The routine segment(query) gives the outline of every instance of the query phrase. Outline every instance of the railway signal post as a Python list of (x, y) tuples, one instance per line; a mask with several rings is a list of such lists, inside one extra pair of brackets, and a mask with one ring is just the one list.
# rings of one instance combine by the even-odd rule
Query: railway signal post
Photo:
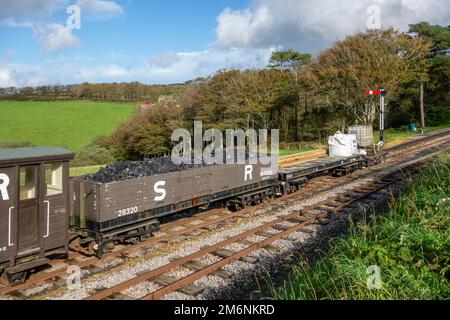
[(366, 91), (365, 94), (369, 96), (372, 95), (379, 95), (380, 97), (380, 122), (379, 126), (380, 132), (380, 141), (384, 142), (384, 138), (385, 118), (385, 97), (387, 93), (388, 92), (384, 89), (379, 89), (381, 90)]

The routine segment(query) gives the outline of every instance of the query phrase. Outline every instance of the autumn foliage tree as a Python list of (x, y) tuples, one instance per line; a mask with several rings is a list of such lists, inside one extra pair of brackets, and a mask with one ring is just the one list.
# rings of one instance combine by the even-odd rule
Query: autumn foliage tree
[(378, 102), (375, 97), (369, 98), (364, 94), (365, 91), (383, 88), (390, 92), (395, 91), (403, 84), (408, 83), (423, 76), (427, 71), (428, 66), (427, 57), (430, 52), (430, 43), (422, 38), (412, 38), (405, 34), (391, 29), (360, 33), (348, 37), (344, 40), (336, 43), (333, 47), (322, 52), (313, 63), (309, 70), (309, 79), (317, 88), (320, 94), (327, 98), (327, 103), (334, 108), (344, 111), (358, 122), (364, 124), (372, 124), (375, 119)]
[(356, 34), (336, 43), (333, 47), (322, 52), (313, 60), (310, 55), (292, 51), (274, 52), (268, 68), (244, 70), (222, 70), (207, 78), (200, 78), (186, 84), (182, 92), (174, 96), (166, 103), (159, 102), (148, 110), (138, 112), (131, 120), (121, 125), (109, 140), (109, 148), (117, 159), (137, 160), (143, 157), (169, 152), (172, 146), (170, 137), (174, 129), (183, 128), (192, 131), (193, 120), (203, 121), (203, 129), (212, 127), (224, 130), (229, 128), (280, 129), (280, 143), (315, 141), (325, 142), (328, 136), (349, 123), (372, 124), (377, 116), (378, 98), (365, 96), (364, 91), (383, 88), (389, 91), (388, 103), (403, 101), (404, 97), (400, 93), (402, 87), (414, 87), (414, 83), (428, 75), (430, 43), (422, 37), (415, 38), (391, 29)]
[(121, 160), (139, 160), (147, 156), (153, 156), (167, 153), (171, 150), (172, 146), (170, 137), (173, 130), (179, 126), (177, 114), (181, 112), (180, 108), (174, 103), (162, 104), (151, 108), (138, 110), (136, 114), (129, 120), (118, 127), (115, 132), (104, 144), (112, 151), (115, 158)]

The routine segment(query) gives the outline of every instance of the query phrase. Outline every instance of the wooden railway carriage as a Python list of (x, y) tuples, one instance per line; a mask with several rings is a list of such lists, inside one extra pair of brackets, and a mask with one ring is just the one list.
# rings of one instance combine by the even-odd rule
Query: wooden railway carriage
[(71, 242), (71, 248), (86, 254), (102, 256), (107, 246), (117, 240), (136, 239), (149, 235), (160, 226), (157, 218), (188, 210), (207, 206), (212, 203), (222, 201), (225, 205), (237, 208), (263, 200), (274, 195), (274, 190), (278, 174), (266, 169), (259, 164), (236, 164), (216, 165), (152, 176), (108, 183), (98, 183), (79, 178), (71, 180), (71, 226), (75, 229), (74, 236)]
[(2, 273), (2, 282), (16, 283), (24, 281), (28, 270), (47, 264), (49, 255), (60, 253), (68, 253), (68, 237), (69, 197), (69, 161), (73, 158), (73, 154), (63, 149), (58, 148), (41, 147), (37, 148), (0, 149), (0, 273)]

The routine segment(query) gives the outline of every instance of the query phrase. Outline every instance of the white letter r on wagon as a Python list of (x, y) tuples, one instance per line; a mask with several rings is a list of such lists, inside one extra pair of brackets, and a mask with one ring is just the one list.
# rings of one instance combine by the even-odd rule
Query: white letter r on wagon
[(10, 182), (9, 176), (5, 174), (0, 174), (0, 193), (2, 197), (3, 200), (9, 200), (9, 197), (7, 188)]

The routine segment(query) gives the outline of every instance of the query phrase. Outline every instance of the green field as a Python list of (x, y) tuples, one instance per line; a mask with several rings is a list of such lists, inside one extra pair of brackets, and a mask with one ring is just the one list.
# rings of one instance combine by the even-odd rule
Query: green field
[(134, 108), (133, 104), (102, 103), (79, 101), (43, 102), (33, 101), (0, 101), (0, 142), (21, 141), (27, 141), (36, 146), (53, 146), (62, 147), (76, 152), (83, 146), (89, 143), (97, 136), (111, 134), (120, 123), (132, 115)]

